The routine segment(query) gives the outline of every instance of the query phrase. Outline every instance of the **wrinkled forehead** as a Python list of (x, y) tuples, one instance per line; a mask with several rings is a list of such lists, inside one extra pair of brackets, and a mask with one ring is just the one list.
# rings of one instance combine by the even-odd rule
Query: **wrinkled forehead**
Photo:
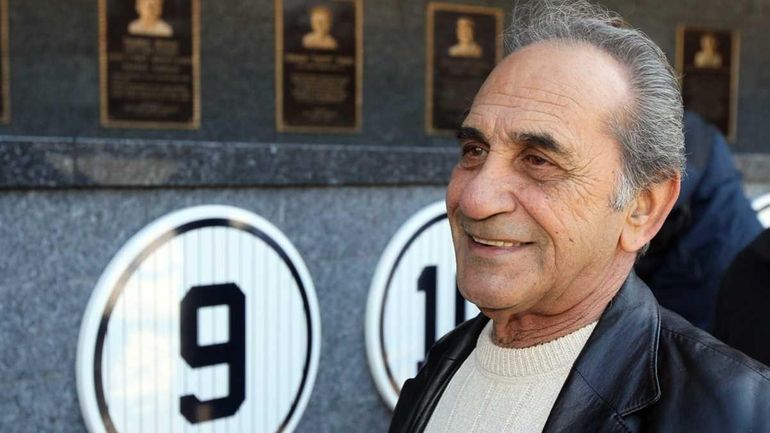
[(522, 112), (530, 112), (531, 116), (556, 116), (568, 127), (583, 122), (607, 122), (611, 116), (624, 107), (630, 106), (633, 95), (626, 68), (610, 55), (602, 50), (585, 43), (554, 40), (536, 43), (517, 50), (504, 59), (491, 73), (476, 96), (471, 113), (480, 106), (508, 108)]
[(491, 73), (477, 95), (463, 126), (478, 129), (491, 139), (503, 143), (516, 143), (516, 137), (532, 135), (549, 137), (577, 160), (593, 158), (602, 153), (619, 154), (620, 148), (612, 129), (613, 116), (619, 115), (631, 99), (631, 89), (625, 68), (611, 56), (599, 49), (583, 43), (565, 43), (558, 41), (548, 41), (527, 46), (506, 57)]
[(556, 40), (534, 43), (520, 49), (506, 57), (492, 72), (480, 90), (479, 94), (502, 92), (524, 87), (562, 96), (562, 102), (566, 104), (573, 103), (582, 107), (591, 106), (600, 109), (605, 106), (607, 110), (613, 110), (618, 106), (627, 103), (632, 94), (627, 69), (609, 54), (602, 50), (587, 43)]

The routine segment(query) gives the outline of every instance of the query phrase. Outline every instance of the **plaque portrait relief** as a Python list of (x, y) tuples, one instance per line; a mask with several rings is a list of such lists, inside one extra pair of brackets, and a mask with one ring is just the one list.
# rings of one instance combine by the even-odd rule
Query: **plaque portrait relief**
[(172, 27), (162, 19), (163, 5), (163, 0), (136, 0), (136, 11), (139, 17), (131, 22), (128, 27), (128, 32), (133, 35), (161, 37), (170, 37), (174, 34)]
[(739, 34), (733, 31), (679, 26), (677, 30), (677, 50), (676, 67), (682, 81), (682, 95), (685, 107), (699, 114), (719, 128), (729, 141), (733, 142), (736, 136), (739, 53)]
[(341, 133), (360, 131), (362, 95), (362, 11), (361, 0), (312, 0), (276, 0), (276, 128), (282, 132), (318, 132)]
[(700, 48), (695, 54), (693, 62), (696, 68), (708, 68), (713, 69), (722, 67), (722, 57), (718, 48), (718, 41), (714, 34), (705, 31), (700, 37)]
[(503, 13), (501, 9), (469, 5), (437, 3), (428, 3), (426, 33), (426, 133), (431, 134), (451, 134), (456, 132), (469, 108), (475, 94), (489, 73), (502, 56), (501, 38)]
[(311, 8), (310, 13), (311, 32), (304, 35), (302, 39), (302, 45), (304, 49), (331, 50), (337, 50), (337, 41), (330, 33), (333, 22), (333, 15), (330, 8), (320, 5)]
[(475, 23), (471, 17), (464, 16), (457, 19), (456, 24), (456, 31), (457, 43), (449, 48), (448, 52), (449, 56), (454, 57), (481, 58), (483, 52), (481, 47), (474, 39), (474, 31)]
[(196, 129), (200, 123), (199, 42), (199, 0), (99, 0), (100, 34), (100, 70), (101, 124), (107, 127)]

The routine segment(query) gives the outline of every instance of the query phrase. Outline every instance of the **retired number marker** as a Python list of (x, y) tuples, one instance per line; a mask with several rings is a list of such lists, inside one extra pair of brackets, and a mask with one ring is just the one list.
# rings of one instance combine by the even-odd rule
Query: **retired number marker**
[(315, 378), (320, 352), (320, 321), (314, 288), (302, 259), (286, 237), (269, 222), (246, 210), (225, 206), (200, 206), (177, 211), (156, 220), (136, 234), (113, 258), (94, 289), (81, 325), (77, 366), (78, 393), (86, 424), (91, 433), (180, 433), (291, 432), (295, 428), (308, 401)]
[(444, 201), (425, 207), (405, 222), (393, 237), (380, 258), (370, 290), (367, 308), (366, 327), (366, 345), (370, 368), (379, 392), (387, 404), (393, 409), (404, 381), (414, 376), (425, 361), (425, 354), (438, 338), (464, 321), (478, 314), (478, 309), (463, 299), (456, 288), (454, 251)]

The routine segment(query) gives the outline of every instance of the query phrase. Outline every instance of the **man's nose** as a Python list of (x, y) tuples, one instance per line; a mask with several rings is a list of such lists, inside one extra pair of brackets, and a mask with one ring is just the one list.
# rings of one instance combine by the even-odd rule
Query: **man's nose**
[(513, 212), (517, 206), (517, 200), (514, 187), (515, 183), (515, 175), (511, 166), (504, 161), (490, 157), (480, 169), (470, 178), (462, 191), (459, 206), (464, 215), (475, 220), (483, 220), (495, 215)]

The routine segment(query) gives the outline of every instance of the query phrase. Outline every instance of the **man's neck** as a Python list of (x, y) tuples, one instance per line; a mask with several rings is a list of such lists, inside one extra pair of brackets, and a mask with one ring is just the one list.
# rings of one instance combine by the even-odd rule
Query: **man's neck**
[(493, 321), (493, 340), (495, 344), (502, 347), (519, 348), (530, 347), (560, 338), (586, 326), (598, 320), (607, 306), (619, 289), (627, 276), (627, 271), (606, 276), (593, 290), (589, 290), (572, 305), (548, 314), (528, 312), (511, 314), (487, 314)]

